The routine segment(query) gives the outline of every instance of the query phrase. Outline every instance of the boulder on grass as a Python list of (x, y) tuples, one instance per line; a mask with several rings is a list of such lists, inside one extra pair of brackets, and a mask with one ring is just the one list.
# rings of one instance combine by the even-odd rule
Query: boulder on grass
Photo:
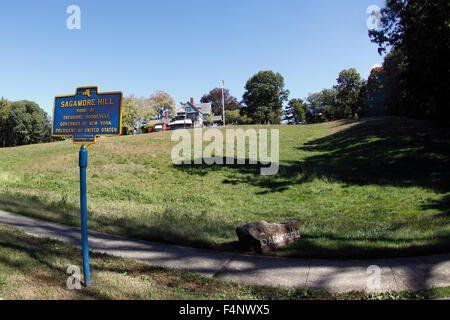
[(296, 240), (300, 238), (300, 232), (298, 222), (296, 219), (283, 223), (268, 223), (265, 221), (260, 221), (246, 224), (236, 227), (236, 233), (242, 245), (248, 249), (251, 249), (259, 253), (268, 253), (288, 244), (292, 243)]

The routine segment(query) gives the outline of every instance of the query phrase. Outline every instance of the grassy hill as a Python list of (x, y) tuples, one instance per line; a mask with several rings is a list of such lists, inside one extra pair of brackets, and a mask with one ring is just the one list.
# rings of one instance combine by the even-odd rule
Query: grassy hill
[[(263, 219), (269, 222), (279, 222), (297, 218), (302, 232), (302, 240), (275, 253), (284, 256), (336, 258), (390, 257), (447, 252), (450, 244), (450, 131), (425, 122), (399, 118), (369, 118), (356, 121), (341, 121), (302, 126), (270, 126), (280, 129), (280, 170), (277, 176), (260, 176), (258, 166), (240, 165), (230, 166), (186, 165), (176, 166), (172, 164), (170, 154), (175, 142), (171, 142), (171, 132), (166, 132), (102, 139), (89, 148), (88, 183), (88, 223), (90, 229), (149, 240), (228, 250), (237, 250), (235, 228), (240, 224)], [(78, 147), (69, 142), (52, 143), (0, 149), (0, 208), (40, 218), (72, 225), (79, 225), (79, 188)]]

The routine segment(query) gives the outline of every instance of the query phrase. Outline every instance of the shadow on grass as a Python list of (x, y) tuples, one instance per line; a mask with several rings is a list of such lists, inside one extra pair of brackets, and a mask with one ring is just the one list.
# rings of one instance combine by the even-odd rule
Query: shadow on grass
[(437, 209), (443, 212), (440, 214), (443, 216), (449, 216), (450, 214), (450, 194), (439, 200), (432, 201), (422, 206), (424, 210), (431, 209)]
[[(273, 253), (276, 256), (328, 259), (370, 259), (391, 257), (404, 257), (444, 253), (448, 252), (450, 238), (445, 235), (436, 235), (428, 239), (401, 238), (397, 239), (381, 237), (368, 238), (360, 237), (338, 237), (332, 234), (322, 234), (318, 236), (306, 234), (302, 236), (302, 240), (296, 242)], [(185, 235), (181, 228), (170, 228), (170, 221), (153, 225), (139, 222), (130, 218), (110, 219), (89, 217), (89, 230), (107, 233), (95, 236), (109, 238), (108, 234), (150, 241), (207, 249), (213, 249), (228, 252), (239, 252), (252, 253), (238, 241), (219, 243), (208, 242), (200, 238), (212, 231), (206, 228), (200, 227), (194, 237)], [(79, 217), (79, 210), (72, 211), (60, 216), (58, 214), (62, 210), (50, 211), (43, 203), (36, 200), (16, 200), (9, 198), (7, 202), (0, 196), (0, 208), (33, 217), (63, 224), (67, 224), (64, 219), (68, 217), (73, 220)], [(79, 231), (74, 230), (70, 233), (65, 233), (64, 237), (72, 244), (79, 245), (80, 240)], [(229, 225), (218, 222), (217, 226), (224, 230), (230, 230), (234, 233), (235, 225)], [(330, 247), (329, 241), (334, 241), (339, 245)], [(57, 229), (50, 229), (49, 233), (62, 232)], [(194, 221), (184, 223), (184, 224), (195, 225)], [(119, 250), (127, 251), (127, 248), (115, 248)], [(326, 241), (326, 245), (321, 245), (322, 240)], [(408, 246), (403, 246), (406, 242)]]
[[(211, 172), (215, 172), (222, 171), (228, 173), (227, 177), (223, 181), (224, 184), (236, 185), (241, 184), (248, 184), (263, 189), (256, 194), (264, 194), (274, 192), (282, 192), (286, 190), (288, 186), (295, 182), (298, 177), (302, 172), (302, 162), (298, 161), (284, 161), (281, 165), (277, 162), (278, 170), (278, 174), (266, 176), (261, 175), (261, 169), (270, 167), (267, 165), (263, 165), (259, 162), (255, 164), (250, 164), (248, 159), (229, 158), (223, 157), (223, 164), (214, 164), (210, 165), (204, 164), (187, 164), (173, 165), (176, 169), (184, 172), (190, 175), (198, 175), (203, 177), (207, 175)], [(213, 162), (213, 158), (201, 159), (206, 162)], [(241, 160), (244, 164), (238, 164)], [(193, 162), (197, 161), (202, 162), (197, 159)], [(228, 162), (233, 164), (225, 164)], [(235, 174), (239, 172), (239, 176)]]
[[(219, 234), (231, 230), (233, 233), (236, 225), (222, 221), (214, 224), (199, 220), (195, 217), (179, 214), (170, 209), (165, 209), (163, 213), (156, 218), (149, 215), (149, 220), (126, 216), (118, 217), (110, 217), (106, 215), (98, 216), (91, 214), (88, 210), (88, 220), (89, 230), (93, 230), (110, 234), (150, 241), (161, 242), (210, 249), (216, 248), (218, 246), (206, 240), (210, 234)], [(35, 218), (77, 227), (80, 227), (80, 208), (69, 204), (58, 206), (54, 203), (48, 204), (33, 196), (28, 197), (21, 195), (16, 198), (12, 195), (0, 195), (0, 209), (20, 214)], [(73, 239), (75, 243), (78, 239)]]
[[(76, 248), (54, 249), (58, 242), (47, 239), (35, 239), (12, 232), (5, 231), (0, 234), (0, 264), (11, 268), (16, 272), (18, 271), (27, 277), (27, 284), (30, 285), (58, 288), (68, 290), (68, 295), (70, 290), (66, 288), (66, 283), (69, 276), (66, 272), (66, 267), (54, 262), (56, 258), (61, 259), (69, 259), (74, 265), (82, 266), (82, 259)], [(110, 296), (102, 292), (94, 286), (86, 290), (76, 290), (76, 295), (82, 299), (93, 299), (110, 300)], [(13, 258), (5, 256), (5, 252), (15, 252), (20, 254)]]
[[(289, 256), (293, 254), (319, 259), (341, 259), (346, 260), (351, 259), (355, 260), (368, 259), (404, 258), (411, 257), (435, 255), (448, 253), (450, 241), (448, 236), (436, 236), (431, 239), (392, 239), (388, 238), (374, 239), (335, 238), (332, 234), (328, 239), (327, 235), (319, 236), (308, 236), (302, 237), (301, 241), (296, 242), (287, 247), (283, 248), (280, 252), (284, 255)], [(327, 246), (327, 247), (320, 245), (320, 239), (329, 241), (331, 239), (339, 241), (339, 248)], [(394, 245), (408, 243), (408, 246), (396, 248)]]
[(320, 154), (306, 158), (303, 164), (304, 171), (309, 175), (332, 177), (351, 185), (366, 185), (371, 184), (407, 187), (415, 186), (428, 188), (440, 193), (446, 193), (450, 191), (450, 130), (432, 126), (431, 123), (400, 118), (370, 118), (358, 122), (352, 127), (328, 136), (307, 143), (297, 148), (301, 151), (320, 152)]
[[(26, 277), (25, 290), (33, 291), (29, 287), (46, 288), (50, 293), (52, 288), (64, 289), (59, 292), (60, 298), (109, 300), (117, 298), (102, 282), (101, 278), (96, 278), (100, 271), (112, 272), (117, 275), (124, 274), (135, 278), (142, 279), (141, 275), (145, 274), (157, 282), (170, 288), (174, 288), (185, 283), (197, 282), (197, 287), (194, 286), (193, 291), (204, 289), (198, 285), (207, 280), (181, 272), (171, 271), (161, 267), (157, 267), (100, 253), (90, 251), (90, 258), (92, 282), (91, 287), (80, 290), (68, 290), (66, 284), (69, 276), (66, 269), (70, 264), (81, 267), (83, 263), (81, 255), (80, 248), (65, 245), (56, 240), (35, 238), (4, 227), (0, 223), (0, 267), (13, 270), (6, 275), (7, 280), (9, 275), (14, 280), (12, 273), (18, 273)], [(133, 290), (134, 283), (130, 283), (122, 294), (125, 298), (142, 299), (142, 296)], [(218, 286), (204, 286), (210, 290), (219, 292), (222, 288)], [(113, 249), (120, 251), (127, 251), (124, 247), (117, 246)], [(173, 252), (164, 253), (173, 257)], [(21, 293), (23, 289), (19, 288), (17, 293)], [(34, 297), (40, 299), (46, 297)], [(113, 279), (111, 284), (115, 284)]]
[[(223, 184), (247, 184), (261, 188), (260, 194), (285, 191), (289, 185), (299, 184), (310, 181), (315, 178), (327, 177), (351, 185), (369, 185), (373, 184), (406, 187), (418, 186), (431, 189), (439, 193), (445, 193), (450, 192), (450, 130), (434, 126), (428, 122), (392, 117), (370, 118), (360, 120), (347, 120), (339, 122), (335, 126), (341, 126), (354, 123), (351, 127), (325, 137), (311, 141), (297, 147), (298, 150), (310, 152), (314, 154), (303, 159), (286, 161), (280, 161), (278, 174), (271, 176), (261, 176), (260, 172), (261, 164), (255, 165), (246, 164), (242, 165), (205, 165), (173, 165), (177, 169), (190, 174), (205, 176), (211, 172), (222, 171), (229, 174), (227, 178), (223, 180)], [(448, 199), (443, 202), (430, 204), (442, 207), (448, 206)], [(230, 159), (236, 163), (238, 159)]]

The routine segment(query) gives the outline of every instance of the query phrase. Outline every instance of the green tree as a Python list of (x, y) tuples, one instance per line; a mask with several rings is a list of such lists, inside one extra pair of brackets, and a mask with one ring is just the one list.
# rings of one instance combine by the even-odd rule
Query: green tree
[(329, 121), (338, 120), (339, 118), (339, 112), (337, 102), (337, 91), (333, 89), (325, 89), (320, 92), (319, 98), (320, 104), (320, 111), (325, 121)]
[(283, 119), (289, 124), (298, 124), (302, 123), (306, 120), (306, 116), (307, 104), (301, 99), (291, 99), (288, 104), (288, 105), (285, 110)]
[(241, 116), (239, 110), (230, 110), (225, 113), (225, 120), (226, 124), (230, 125), (234, 124), (238, 124)]
[(373, 68), (365, 85), (361, 88), (360, 95), (360, 103), (363, 109), (362, 116), (391, 115), (408, 115), (408, 98), (405, 83), (405, 71), (407, 64), (405, 57), (399, 50), (393, 50), (385, 56), (382, 67)]
[(47, 142), (51, 140), (50, 133), (50, 124), (48, 115), (34, 102), (25, 100), (14, 102), (10, 102), (2, 98), (0, 102), (0, 144), (4, 147)]
[(450, 111), (448, 107), (449, 96), (450, 48), (450, 2), (446, 0), (387, 0), (386, 5), (381, 12), (381, 28), (369, 31), (370, 40), (380, 46), (378, 50), (381, 55), (391, 48), (404, 56), (402, 80), (403, 78), (402, 88), (397, 88), (397, 94), (404, 94), (400, 98), (403, 102), (401, 107), (406, 114), (419, 118), (437, 120), (442, 123), (450, 124)]
[(283, 104), (287, 99), (289, 91), (284, 89), (284, 78), (279, 73), (275, 73), (271, 71), (260, 71), (249, 79), (246, 84), (243, 100), (246, 106), (246, 113), (248, 117), (252, 119), (253, 123), (258, 123), (262, 124), (273, 123), (275, 124), (280, 123)]
[(322, 103), (322, 97), (321, 93), (311, 93), (313, 94), (309, 94), (306, 100), (307, 101), (307, 105), (306, 120), (308, 123), (313, 123), (326, 121), (325, 117), (323, 116)]
[(360, 95), (360, 103), (362, 106), (362, 114), (365, 116), (378, 116), (386, 114), (386, 101), (387, 95), (385, 84), (386, 86), (386, 73), (382, 67), (377, 67), (372, 69), (366, 84), (361, 88)]
[(359, 108), (361, 107), (358, 102), (359, 92), (361, 88), (362, 84), (361, 78), (358, 72), (353, 68), (341, 71), (337, 79), (337, 83), (334, 87), (337, 93), (336, 100), (335, 119), (344, 119), (356, 116), (361, 109)]
[(1, 147), (5, 147), (9, 145), (9, 143), (7, 143), (8, 138), (9, 140), (8, 126), (7, 126), (10, 109), (10, 105), (11, 103), (6, 99), (2, 97), (0, 100), (0, 145)]
[(306, 120), (309, 123), (328, 121), (339, 119), (339, 112), (336, 100), (337, 100), (337, 94), (336, 90), (332, 89), (325, 89), (320, 92), (311, 94), (307, 97)]
[[(358, 103), (357, 101), (360, 110), (358, 116), (367, 116), (367, 112), (365, 111), (369, 110), (369, 102), (368, 85), (368, 81), (364, 80), (362, 80), (360, 90), (358, 96)], [(380, 115), (382, 114), (381, 112)]]
[(157, 90), (150, 96), (149, 101), (151, 108), (153, 108), (153, 113), (157, 119), (163, 119), (165, 115), (165, 112), (168, 112), (169, 119), (175, 116), (175, 102), (173, 98), (167, 93), (161, 90)]
[(135, 95), (131, 95), (124, 98), (122, 104), (123, 111), (122, 120), (123, 129), (122, 132), (124, 135), (133, 133), (134, 130), (139, 130), (144, 125), (153, 117), (155, 113), (154, 109), (150, 107), (150, 103), (149, 99), (141, 97), (136, 97)]
[(253, 122), (252, 119), (247, 116), (248, 115), (243, 114), (241, 110), (230, 110), (225, 113), (226, 120), (226, 124), (229, 125), (233, 125), (242, 124), (242, 125), (246, 124), (250, 124)]
[(207, 122), (209, 126), (213, 125), (214, 121), (213, 120), (213, 115), (211, 112), (208, 116), (208, 120)]
[(408, 67), (408, 63), (404, 54), (399, 50), (390, 50), (392, 51), (385, 56), (383, 64), (383, 77), (382, 77), (385, 100), (385, 105), (386, 113), (392, 115), (408, 115), (409, 111), (409, 97), (406, 82), (406, 70)]
[[(222, 116), (222, 88), (213, 88), (209, 93), (204, 95), (201, 99), (201, 103), (211, 103), (213, 115), (218, 115)], [(241, 107), (239, 103), (235, 97), (231, 95), (228, 89), (224, 89), (224, 106), (226, 111), (235, 110), (239, 110)]]

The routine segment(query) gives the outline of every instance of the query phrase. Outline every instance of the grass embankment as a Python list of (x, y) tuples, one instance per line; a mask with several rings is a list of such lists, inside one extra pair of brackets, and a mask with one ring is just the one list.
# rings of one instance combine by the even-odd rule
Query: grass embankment
[(91, 287), (79, 290), (67, 288), (67, 268), (72, 265), (82, 267), (80, 249), (51, 240), (31, 237), (11, 227), (0, 224), (0, 299), (190, 299), (334, 299), (429, 299), (450, 296), (450, 288), (439, 288), (417, 292), (395, 292), (370, 294), (362, 292), (354, 292), (343, 294), (333, 294), (322, 291), (315, 291), (300, 289), (287, 289), (238, 284), (209, 278), (195, 274), (152, 267), (140, 262), (94, 253), (90, 254), (91, 276)]
[[(167, 132), (103, 139), (89, 147), (88, 186), (89, 229), (143, 239), (210, 248), (234, 250), (236, 239), (235, 228), (240, 224), (264, 219), (269, 222), (279, 222), (298, 218), (303, 239), (275, 253), (284, 256), (332, 258), (364, 258), (406, 256), (447, 252), (450, 244), (450, 131), (428, 123), (401, 118), (372, 118), (356, 121), (342, 121), (302, 126), (270, 126), (280, 130), (280, 170), (276, 176), (261, 176), (258, 166), (243, 165), (227, 166), (190, 165), (174, 166), (169, 155), (176, 142), (171, 142), (171, 132)], [(72, 225), (79, 225), (79, 187), (78, 148), (69, 141), (0, 149), (0, 208), (40, 218)]]

